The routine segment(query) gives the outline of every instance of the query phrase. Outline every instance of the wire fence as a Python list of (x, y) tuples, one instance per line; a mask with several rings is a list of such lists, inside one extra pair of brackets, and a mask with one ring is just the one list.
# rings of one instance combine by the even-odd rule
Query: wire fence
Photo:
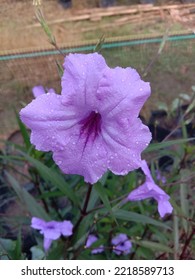
[[(0, 114), (1, 120), (0, 131), (0, 139), (10, 133), (16, 126), (15, 118), (13, 114), (13, 104), (18, 110), (21, 102), (28, 102), (32, 99), (31, 88), (36, 85), (42, 85), (49, 88), (51, 87), (60, 93), (60, 78), (57, 69), (56, 61), (63, 64), (63, 57), (52, 47), (47, 49), (31, 49), (0, 53)], [(162, 101), (170, 102), (178, 93), (190, 90), (190, 87), (194, 84), (195, 54), (195, 34), (191, 33), (179, 34), (174, 33), (168, 37), (162, 52), (145, 79), (151, 82), (153, 93), (152, 103), (149, 108), (156, 106), (157, 102)], [(162, 34), (154, 34), (153, 36), (131, 37), (123, 37), (112, 39), (107, 39), (103, 45), (101, 52), (104, 56), (108, 64), (112, 67), (120, 66), (125, 67), (130, 66), (137, 69), (141, 75), (148, 65), (158, 52), (163, 36)], [(73, 52), (81, 52), (83, 53), (92, 52), (97, 42), (95, 41), (89, 41), (74, 45), (60, 46), (64, 55)]]

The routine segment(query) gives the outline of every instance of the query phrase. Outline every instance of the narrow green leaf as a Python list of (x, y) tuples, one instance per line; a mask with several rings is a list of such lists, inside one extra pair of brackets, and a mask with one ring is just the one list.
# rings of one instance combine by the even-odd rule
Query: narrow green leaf
[(156, 226), (163, 227), (169, 229), (171, 228), (168, 226), (163, 222), (157, 221), (144, 215), (129, 211), (128, 211), (121, 209), (116, 209), (118, 210), (114, 211), (114, 214), (117, 219), (119, 219), (127, 221), (133, 221), (139, 223), (147, 224), (151, 224)]
[(182, 139), (167, 141), (158, 143), (154, 143), (150, 144), (148, 148), (146, 149), (145, 149), (144, 153), (155, 151), (157, 151), (161, 149), (169, 147), (173, 145), (186, 143), (187, 142), (194, 141), (195, 139), (195, 138), (190, 138), (186, 139)]
[(26, 127), (25, 126), (20, 119), (18, 114), (19, 113), (15, 112), (17, 122), (20, 129), (20, 131), (22, 135), (25, 145), (27, 150), (29, 150), (29, 149), (31, 146), (29, 134)]
[(158, 252), (161, 251), (159, 252), (173, 253), (173, 249), (163, 244), (162, 244), (155, 242), (148, 241), (142, 240), (144, 241), (138, 241), (134, 240), (133, 242), (139, 245), (150, 249)]
[(179, 221), (176, 210), (174, 208), (173, 223), (173, 231), (174, 247), (174, 259), (176, 260), (178, 258), (179, 242)]
[[(180, 186), (180, 198), (181, 208), (184, 216), (188, 218), (189, 216), (189, 203), (187, 198), (188, 194), (188, 184), (184, 183), (181, 183)], [(187, 180), (185, 179), (190, 177), (190, 171), (186, 169), (181, 169), (180, 173), (181, 177), (181, 181), (184, 181)], [(187, 233), (188, 229), (188, 223), (186, 219), (182, 219), (182, 223), (186, 233)]]
[(16, 246), (14, 252), (15, 250), (15, 259), (18, 260), (23, 259), (22, 254), (22, 245), (21, 232), (21, 228), (18, 233), (17, 239), (16, 242)]
[(102, 201), (104, 205), (111, 215), (117, 224), (117, 222), (115, 216), (113, 213), (112, 208), (109, 201), (108, 197), (104, 188), (101, 184), (99, 184), (99, 183), (94, 186), (94, 187), (99, 196)]
[(77, 205), (79, 205), (78, 199), (73, 191), (66, 182), (61, 174), (44, 165), (44, 164), (32, 157), (24, 153), (21, 154), (32, 164), (36, 167), (37, 171), (43, 178), (46, 182), (50, 182), (63, 193), (72, 201)]
[(50, 220), (50, 218), (49, 216), (41, 206), (41, 205), (37, 203), (37, 202), (32, 195), (28, 193), (25, 189), (23, 189), (15, 179), (15, 178), (10, 175), (6, 170), (5, 173), (10, 184), (16, 193), (18, 197), (23, 204), (26, 208), (31, 214), (33, 216), (41, 218), (46, 220)]
[(94, 49), (94, 52), (100, 52), (105, 41), (105, 38), (104, 33), (100, 38), (96, 45)]
[(58, 60), (54, 61), (56, 62), (58, 73), (60, 78), (62, 78), (64, 70), (62, 66)]

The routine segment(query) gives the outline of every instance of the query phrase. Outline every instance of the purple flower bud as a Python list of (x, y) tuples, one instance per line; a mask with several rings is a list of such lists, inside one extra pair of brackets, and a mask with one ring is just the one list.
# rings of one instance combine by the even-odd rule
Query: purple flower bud
[(36, 86), (32, 88), (32, 92), (35, 99), (36, 98), (41, 95), (46, 94), (48, 92), (55, 93), (54, 89), (52, 88), (46, 91), (43, 86), (39, 85), (40, 86)]

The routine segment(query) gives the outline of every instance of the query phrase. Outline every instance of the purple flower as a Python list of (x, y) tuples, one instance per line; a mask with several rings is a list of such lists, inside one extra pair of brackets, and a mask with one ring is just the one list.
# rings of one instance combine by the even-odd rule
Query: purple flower
[(107, 66), (103, 57), (96, 53), (91, 54), (71, 54), (66, 57), (64, 65), (65, 70), (62, 79), (62, 94), (58, 95), (54, 93), (50, 93), (41, 95), (20, 111), (20, 115), (23, 122), (32, 130), (31, 137), (31, 141), (39, 151), (52, 151), (54, 160), (64, 173), (69, 174), (78, 174), (84, 176), (85, 182), (95, 183), (108, 169), (118, 175), (124, 175), (131, 171), (140, 167), (141, 161), (141, 153), (149, 143), (151, 139), (151, 134), (147, 126), (143, 125), (141, 121), (138, 117), (140, 111), (144, 103), (150, 95), (150, 84), (142, 81), (136, 70), (129, 67), (124, 69), (119, 67), (112, 69)]
[(161, 175), (160, 171), (159, 170), (155, 170), (156, 175), (156, 179), (160, 182), (162, 182), (162, 184), (165, 184), (166, 182), (166, 177)]
[(132, 244), (128, 238), (126, 234), (118, 234), (117, 236), (113, 238), (111, 242), (113, 246), (113, 252), (118, 255), (125, 254), (123, 255), (129, 254), (132, 247)]
[(156, 200), (158, 204), (158, 211), (161, 217), (163, 217), (167, 214), (172, 212), (173, 208), (170, 203), (169, 201), (170, 197), (160, 188), (156, 185), (152, 177), (149, 169), (145, 160), (143, 160), (142, 163), (141, 167), (143, 171), (146, 176), (146, 180), (145, 183), (140, 186), (136, 189), (134, 190), (128, 195), (127, 200), (131, 201), (144, 200), (142, 199), (152, 198)]
[[(90, 248), (93, 244), (94, 243), (99, 239), (94, 235), (90, 234), (88, 237), (85, 247), (86, 248)], [(91, 253), (94, 254), (102, 253), (104, 250), (103, 244), (102, 246), (101, 244), (98, 248), (92, 249)]]
[[(36, 98), (41, 95), (44, 94), (46, 94), (46, 91), (44, 87), (40, 85), (38, 86), (36, 86), (32, 88), (32, 92), (35, 99)], [(47, 90), (47, 92), (50, 92), (55, 93), (54, 89), (50, 88), (52, 89)]]
[(35, 229), (40, 230), (40, 233), (44, 235), (44, 248), (47, 252), (50, 247), (53, 240), (57, 240), (61, 235), (66, 236), (71, 236), (73, 227), (72, 223), (69, 221), (58, 222), (54, 221), (47, 222), (39, 218), (33, 217), (31, 223), (31, 227)]

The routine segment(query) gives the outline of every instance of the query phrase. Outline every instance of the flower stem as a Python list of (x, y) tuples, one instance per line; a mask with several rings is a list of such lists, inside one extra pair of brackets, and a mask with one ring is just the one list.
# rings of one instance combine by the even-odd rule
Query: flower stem
[(73, 234), (79, 226), (83, 219), (88, 213), (87, 214), (87, 209), (91, 193), (93, 185), (89, 184), (88, 187), (88, 189), (85, 200), (83, 207), (81, 210), (81, 214), (79, 219), (75, 225), (73, 230)]
[[(93, 185), (89, 184), (88, 185), (88, 189), (86, 194), (85, 201), (83, 206), (80, 210), (80, 216), (78, 220), (73, 229), (73, 235), (69, 238), (67, 243), (66, 244), (66, 248), (68, 248), (69, 247), (73, 237), (75, 233), (85, 216), (86, 216), (90, 213), (87, 212), (87, 209), (91, 193)], [(73, 259), (77, 259), (77, 256), (80, 252), (81, 248), (82, 247), (78, 248), (74, 254)], [(67, 252), (65, 248), (64, 260), (67, 256)]]

